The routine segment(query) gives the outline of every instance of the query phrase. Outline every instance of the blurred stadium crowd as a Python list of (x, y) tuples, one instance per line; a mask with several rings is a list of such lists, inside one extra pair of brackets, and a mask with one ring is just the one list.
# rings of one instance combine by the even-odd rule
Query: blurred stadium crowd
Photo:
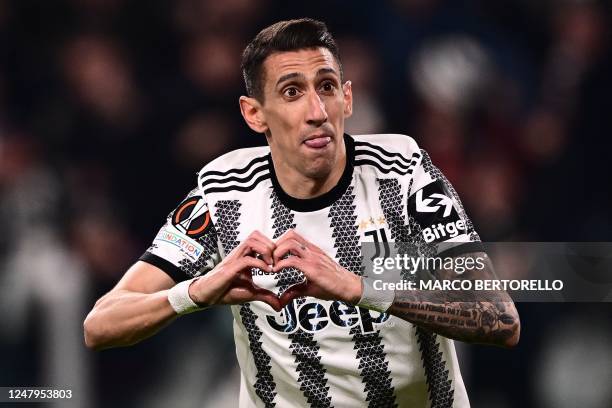
[[(241, 120), (237, 100), (244, 91), (239, 67), (241, 50), (259, 29), (279, 19), (307, 16), (325, 20), (339, 42), (346, 78), (353, 81), (355, 113), (346, 126), (349, 133), (404, 133), (414, 137), (457, 188), (483, 241), (610, 241), (612, 197), (609, 179), (612, 115), (608, 104), (612, 90), (611, 3), (602, 1), (457, 0), (319, 1), (300, 2), (232, 0), (190, 0), (137, 2), (124, 0), (0, 0), (0, 311), (0, 386), (57, 384), (74, 388), (80, 406), (194, 406), (224, 406), (224, 397), (236, 398), (235, 358), (229, 314), (222, 311), (191, 315), (137, 347), (94, 354), (83, 348), (81, 322), (95, 299), (111, 288), (130, 264), (144, 251), (169, 212), (195, 184), (195, 172), (209, 160), (231, 149), (264, 144), (264, 137), (252, 133)], [(523, 336), (519, 348), (511, 352), (468, 346), (462, 348), (464, 376), (474, 407), (612, 407), (611, 310), (609, 304), (522, 304)]]

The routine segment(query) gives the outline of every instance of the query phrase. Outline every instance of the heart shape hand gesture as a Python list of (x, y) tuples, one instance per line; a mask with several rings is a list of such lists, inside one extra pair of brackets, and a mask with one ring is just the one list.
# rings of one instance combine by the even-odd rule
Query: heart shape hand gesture
[[(239, 245), (218, 265), (209, 273), (194, 281), (189, 288), (189, 295), (196, 303), (204, 305), (227, 304), (233, 305), (253, 301), (262, 301), (271, 306), (274, 310), (279, 311), (296, 297), (310, 296), (325, 300), (341, 300), (355, 305), (361, 297), (362, 287), (361, 278), (341, 266), (320, 249), (293, 230), (289, 230), (275, 242), (271, 240), (258, 231), (251, 233), (248, 238)], [(278, 296), (273, 292), (253, 284), (251, 269), (256, 268), (269, 272), (278, 273), (287, 268), (294, 268), (302, 272), (306, 281), (290, 287)]]

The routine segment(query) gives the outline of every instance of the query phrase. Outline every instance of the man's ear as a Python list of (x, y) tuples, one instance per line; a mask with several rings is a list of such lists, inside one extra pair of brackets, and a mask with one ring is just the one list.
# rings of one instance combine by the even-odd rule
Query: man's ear
[(246, 122), (251, 129), (258, 133), (265, 133), (268, 129), (264, 116), (260, 102), (254, 98), (245, 96), (241, 96), (239, 99), (240, 110), (243, 117)]
[(353, 109), (352, 85), (351, 81), (347, 81), (343, 84), (342, 88), (344, 97), (344, 118), (348, 118), (352, 115)]

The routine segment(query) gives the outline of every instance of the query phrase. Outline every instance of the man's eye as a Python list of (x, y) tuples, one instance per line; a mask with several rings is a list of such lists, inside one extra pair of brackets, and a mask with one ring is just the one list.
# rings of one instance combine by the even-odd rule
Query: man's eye
[(293, 87), (291, 87), (284, 90), (283, 94), (288, 97), (293, 97), (297, 96), (299, 92), (298, 92), (297, 88)]
[(325, 92), (331, 92), (333, 91), (335, 87), (334, 87), (333, 83), (329, 82), (326, 82), (322, 84), (321, 89)]

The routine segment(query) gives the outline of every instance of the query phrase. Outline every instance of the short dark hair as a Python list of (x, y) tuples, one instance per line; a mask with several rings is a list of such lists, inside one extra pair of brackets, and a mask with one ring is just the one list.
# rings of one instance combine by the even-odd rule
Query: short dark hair
[(329, 50), (337, 61), (342, 79), (342, 69), (337, 45), (325, 23), (309, 18), (298, 19), (278, 22), (261, 30), (252, 41), (248, 44), (243, 53), (241, 67), (246, 89), (248, 95), (254, 97), (263, 102), (263, 84), (264, 80), (263, 63), (268, 56), (276, 52), (294, 51), (304, 49), (323, 47)]

